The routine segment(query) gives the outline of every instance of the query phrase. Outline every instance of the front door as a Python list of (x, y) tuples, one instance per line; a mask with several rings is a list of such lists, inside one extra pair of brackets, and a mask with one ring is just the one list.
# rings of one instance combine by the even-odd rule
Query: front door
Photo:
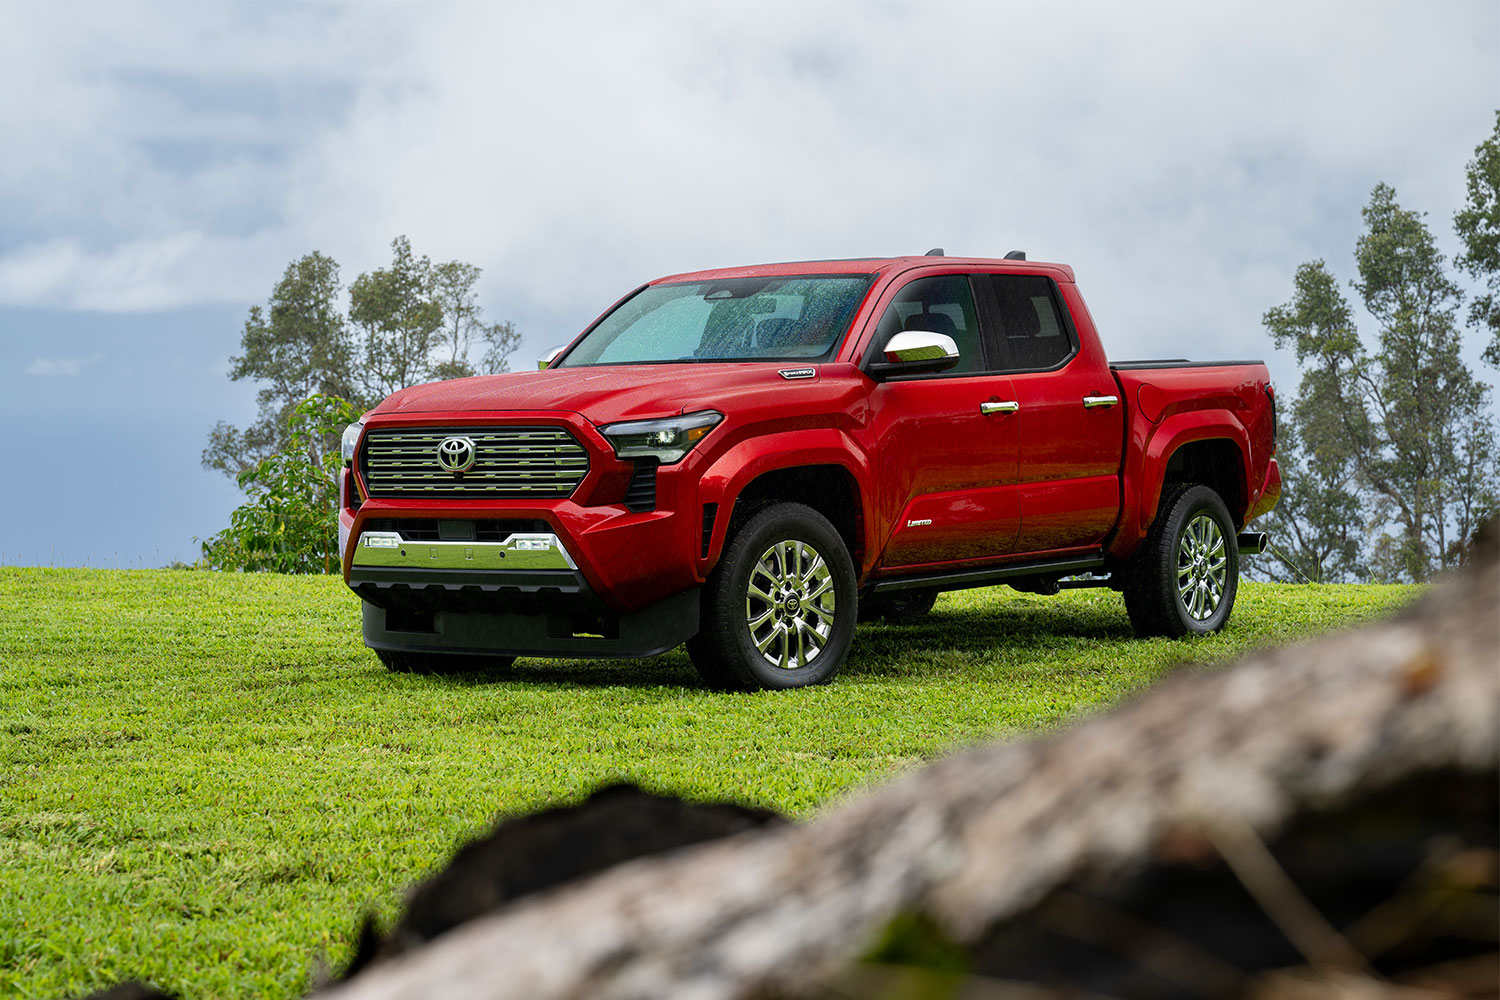
[(916, 278), (900, 288), (883, 314), (874, 341), (877, 351), (895, 332), (914, 330), (946, 334), (958, 344), (961, 360), (956, 368), (935, 375), (898, 377), (879, 384), (872, 392), (872, 419), (878, 442), (881, 522), (891, 526), (879, 567), (913, 569), (1004, 555), (1012, 551), (1021, 521), (1021, 499), (1017, 487), (1020, 433), (1009, 378), (988, 371), (969, 278), (963, 274)]

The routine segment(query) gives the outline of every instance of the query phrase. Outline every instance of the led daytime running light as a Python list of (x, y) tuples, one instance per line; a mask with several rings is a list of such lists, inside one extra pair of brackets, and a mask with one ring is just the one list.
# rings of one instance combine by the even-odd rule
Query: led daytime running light
[(600, 431), (612, 444), (618, 457), (624, 459), (653, 458), (662, 464), (671, 464), (679, 461), (723, 419), (723, 415), (715, 411), (706, 410), (674, 417), (650, 420), (624, 422), (601, 427)]

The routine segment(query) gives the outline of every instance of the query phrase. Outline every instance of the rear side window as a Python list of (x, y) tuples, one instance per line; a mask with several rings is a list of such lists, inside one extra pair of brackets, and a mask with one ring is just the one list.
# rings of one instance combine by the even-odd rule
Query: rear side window
[(1064, 319), (1052, 281), (1047, 277), (1032, 275), (988, 275), (992, 316), (985, 326), (993, 363), (1007, 372), (1054, 368), (1072, 356), (1076, 346)]
[(959, 274), (915, 279), (904, 286), (881, 318), (874, 342), (882, 349), (893, 334), (909, 330), (945, 334), (953, 338), (959, 349), (960, 362), (944, 374), (983, 371), (984, 367), (975, 305), (968, 278)]

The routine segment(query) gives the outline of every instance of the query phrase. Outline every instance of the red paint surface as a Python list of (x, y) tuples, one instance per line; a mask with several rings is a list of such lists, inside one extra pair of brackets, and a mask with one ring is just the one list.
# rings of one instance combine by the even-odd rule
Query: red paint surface
[[(1116, 372), (1111, 367), (1069, 267), (1045, 263), (926, 257), (761, 266), (671, 276), (661, 281), (763, 275), (857, 273), (877, 276), (831, 363), (817, 364), (817, 378), (788, 380), (777, 374), (788, 362), (688, 363), (563, 368), (457, 380), (401, 390), (368, 414), (367, 426), (553, 425), (567, 427), (590, 453), (590, 471), (569, 500), (369, 500), (340, 514), (340, 543), (348, 556), (365, 520), (380, 517), (536, 518), (547, 522), (568, 547), (590, 585), (613, 607), (635, 611), (704, 580), (722, 552), (733, 502), (759, 475), (813, 464), (841, 469), (858, 501), (860, 583), (871, 577), (965, 568), (1047, 555), (1130, 555), (1155, 515), (1167, 464), (1175, 450), (1193, 441), (1229, 440), (1240, 456), (1244, 503), (1230, 513), (1241, 522), (1272, 507), (1280, 494), (1265, 369), (1261, 364)], [(907, 281), (934, 274), (1037, 273), (1054, 279), (1077, 334), (1078, 352), (1058, 370), (875, 381), (860, 368), (884, 308)], [(681, 463), (658, 470), (656, 511), (632, 514), (621, 503), (632, 465), (617, 460), (598, 426), (712, 408), (725, 418)], [(702, 509), (705, 503), (720, 504), (707, 559), (701, 556)], [(981, 403), (1015, 400), (1017, 412), (982, 414)], [(1115, 406), (1086, 409), (1084, 396), (1118, 396)]]

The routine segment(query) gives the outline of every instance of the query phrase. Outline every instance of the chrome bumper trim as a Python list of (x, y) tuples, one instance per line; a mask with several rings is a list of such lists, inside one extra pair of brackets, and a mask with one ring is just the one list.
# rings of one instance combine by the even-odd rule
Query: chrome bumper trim
[(514, 533), (498, 542), (452, 541), (404, 541), (398, 532), (372, 531), (361, 534), (352, 559), (352, 566), (447, 569), (492, 570), (577, 570), (576, 563), (556, 535), (549, 533)]

